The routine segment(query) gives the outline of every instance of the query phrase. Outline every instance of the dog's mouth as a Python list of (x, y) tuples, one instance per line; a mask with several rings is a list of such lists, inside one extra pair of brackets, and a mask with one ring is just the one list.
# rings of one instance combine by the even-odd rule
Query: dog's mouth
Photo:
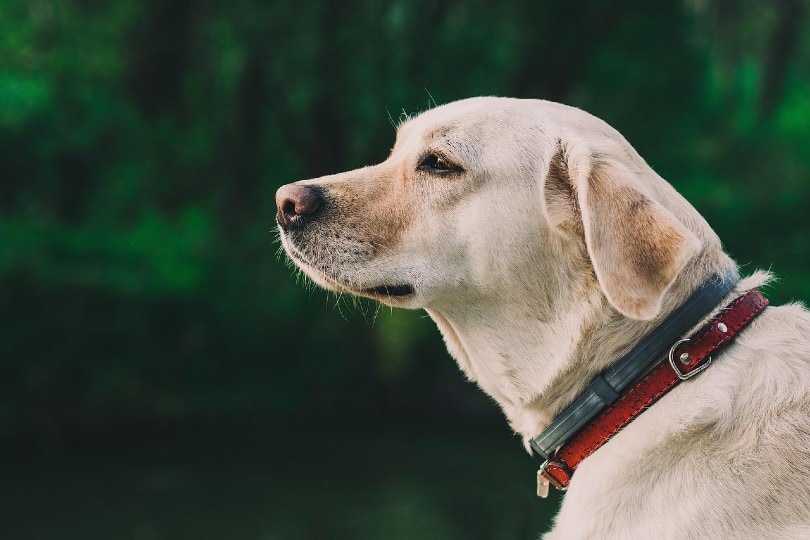
[(399, 298), (409, 296), (415, 293), (415, 290), (413, 286), (409, 284), (400, 284), (398, 285), (384, 285), (362, 290), (363, 293), (371, 296), (380, 297), (387, 297), (391, 298), (395, 297)]
[(296, 246), (288, 241), (284, 245), (290, 258), (309, 275), (318, 281), (318, 277), (326, 283), (321, 283), (325, 288), (347, 292), (372, 298), (381, 301), (393, 299), (404, 299), (415, 294), (415, 286), (406, 283), (396, 284), (386, 284), (368, 288), (360, 288), (354, 287), (314, 263), (309, 261), (305, 254)]

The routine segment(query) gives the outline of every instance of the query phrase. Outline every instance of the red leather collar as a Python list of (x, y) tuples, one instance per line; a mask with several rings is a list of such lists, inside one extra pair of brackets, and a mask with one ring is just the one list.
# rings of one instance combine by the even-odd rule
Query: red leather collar
[[(668, 361), (664, 361), (627, 390), (620, 398), (580, 431), (576, 436), (559, 448), (553, 456), (543, 464), (538, 472), (538, 481), (544, 480), (558, 489), (565, 490), (579, 464), (604, 444), (626, 425), (676, 385), (704, 370), (712, 360), (711, 355), (728, 342), (768, 305), (768, 300), (756, 289), (752, 289), (736, 299), (696, 333), (694, 337), (676, 342), (670, 350)], [(547, 491), (547, 486), (538, 485), (538, 495), (543, 488)]]

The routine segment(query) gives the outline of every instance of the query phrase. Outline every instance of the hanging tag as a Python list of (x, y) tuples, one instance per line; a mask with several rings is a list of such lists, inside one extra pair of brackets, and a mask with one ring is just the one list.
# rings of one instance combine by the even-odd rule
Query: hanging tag
[(549, 481), (545, 479), (542, 475), (542, 469), (537, 470), (537, 496), (540, 498), (547, 498), (549, 493)]

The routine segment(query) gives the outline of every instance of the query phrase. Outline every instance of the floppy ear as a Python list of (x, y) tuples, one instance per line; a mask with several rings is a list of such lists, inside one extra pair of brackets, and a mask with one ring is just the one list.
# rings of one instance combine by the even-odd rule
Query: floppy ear
[(595, 152), (582, 146), (566, 147), (561, 144), (550, 165), (544, 189), (546, 211), (552, 225), (583, 238), (596, 276), (602, 290), (611, 305), (622, 314), (633, 319), (650, 320), (660, 312), (664, 295), (681, 270), (701, 247), (701, 241), (668, 210), (648, 194), (654, 190), (645, 190), (642, 183), (645, 173), (654, 177), (654, 173), (626, 164), (626, 154), (617, 144), (610, 144)]

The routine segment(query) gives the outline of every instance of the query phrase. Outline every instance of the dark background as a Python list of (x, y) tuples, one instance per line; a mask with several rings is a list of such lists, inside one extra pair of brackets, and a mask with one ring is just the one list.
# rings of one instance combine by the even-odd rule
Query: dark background
[(745, 271), (771, 267), (783, 280), (767, 291), (774, 302), (810, 298), (810, 3), (804, 0), (572, 1), (383, 1), (0, 0), (0, 538), (102, 539), (531, 538), (548, 527), (559, 500), (537, 501), (533, 495), (535, 466), (494, 405), (460, 375), (427, 316), (338, 299), (296, 283), (278, 250), (273, 193), (283, 183), (349, 169), (382, 160), (395, 140), (391, 121), (441, 103), (480, 94), (558, 100), (591, 111), (619, 129), (647, 160), (706, 216)]

